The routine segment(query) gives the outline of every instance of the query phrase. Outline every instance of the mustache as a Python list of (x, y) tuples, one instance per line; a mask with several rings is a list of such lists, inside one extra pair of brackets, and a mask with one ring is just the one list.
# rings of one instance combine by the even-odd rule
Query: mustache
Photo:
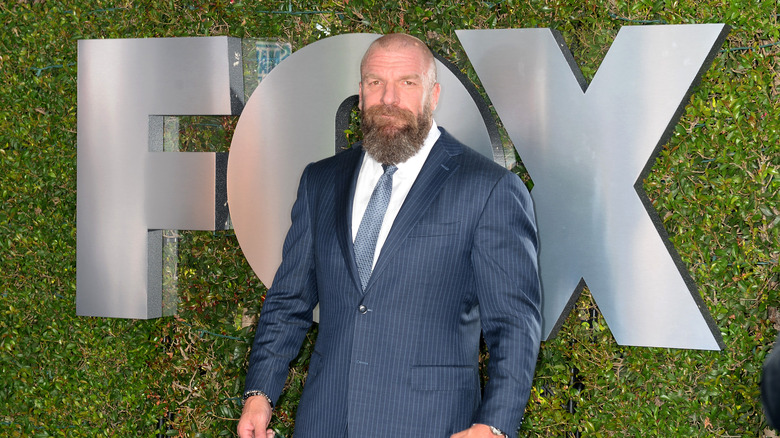
[(396, 106), (390, 105), (377, 104), (365, 109), (363, 117), (370, 119), (376, 123), (382, 124), (388, 122), (382, 122), (382, 116), (390, 116), (399, 119), (411, 122), (415, 121), (415, 116), (413, 112), (407, 109), (401, 108)]

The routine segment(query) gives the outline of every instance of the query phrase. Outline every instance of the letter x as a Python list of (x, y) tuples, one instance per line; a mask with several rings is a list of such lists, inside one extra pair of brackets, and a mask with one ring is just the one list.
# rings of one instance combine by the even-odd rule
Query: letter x
[(729, 30), (723, 24), (623, 27), (588, 87), (561, 37), (549, 29), (470, 30), (457, 32), (460, 40), (534, 182), (532, 193), (536, 208), (540, 242), (540, 271), (543, 289), (543, 332), (547, 338), (561, 326), (586, 282), (617, 342), (624, 345), (720, 350), (723, 341), (694, 284), (669, 240), (658, 217), (641, 185), (681, 114), (695, 81), (705, 71)]

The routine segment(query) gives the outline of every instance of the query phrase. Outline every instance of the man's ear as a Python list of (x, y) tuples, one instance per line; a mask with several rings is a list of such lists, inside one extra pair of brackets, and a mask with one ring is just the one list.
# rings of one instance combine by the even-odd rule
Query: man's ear
[(437, 107), (440, 93), (441, 86), (440, 88), (440, 83), (436, 82), (433, 86), (431, 92), (430, 101), (431, 109), (432, 113)]
[(363, 81), (359, 82), (359, 90), (358, 94), (359, 100), (358, 105), (358, 109), (362, 109), (362, 82)]

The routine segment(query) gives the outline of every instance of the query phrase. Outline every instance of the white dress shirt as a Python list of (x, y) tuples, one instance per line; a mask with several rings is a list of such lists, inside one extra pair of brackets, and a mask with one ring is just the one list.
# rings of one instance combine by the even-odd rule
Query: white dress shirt
[[(397, 164), (397, 169), (393, 176), (393, 186), (391, 196), (379, 234), (373, 260), (373, 266), (376, 262), (394, 221), (403, 203), (426, 160), (433, 146), (440, 136), (440, 132), (435, 121), (433, 121), (431, 128), (420, 150), (405, 162)], [(379, 179), (384, 172), (381, 164), (368, 154), (364, 154), (364, 156), (357, 180), (355, 193), (353, 201), (352, 226), (352, 238), (354, 243), (358, 230), (372, 193)]]

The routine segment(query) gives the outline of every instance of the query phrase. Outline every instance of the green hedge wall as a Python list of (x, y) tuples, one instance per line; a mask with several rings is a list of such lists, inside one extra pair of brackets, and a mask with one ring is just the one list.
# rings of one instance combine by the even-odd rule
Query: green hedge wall
[[(454, 34), (457, 28), (550, 27), (562, 32), (586, 78), (592, 78), (620, 26), (720, 22), (733, 26), (725, 46), (695, 91), (667, 147), (663, 150), (644, 185), (727, 344), (722, 353), (618, 346), (586, 289), (557, 337), (543, 344), (521, 436), (775, 436), (762, 418), (758, 386), (762, 363), (780, 327), (779, 282), (780, 172), (779, 34), (777, 1), (749, 0), (610, 1), (578, 0), (410, 1), (406, 0), (242, 1), (149, 0), (81, 1), (9, 0), (0, 4), (0, 185), (3, 205), (0, 215), (0, 436), (234, 436), (251, 329), (242, 327), (242, 320), (260, 311), (264, 288), (247, 264), (232, 232), (181, 232), (178, 316), (146, 321), (75, 317), (76, 157), (77, 39), (230, 35), (237, 37), (280, 38), (298, 49), (329, 34), (403, 31), (418, 35), (474, 79), (473, 71)], [(279, 432), (290, 437), (296, 403), (305, 375), (314, 328), (296, 363), (273, 423)]]

